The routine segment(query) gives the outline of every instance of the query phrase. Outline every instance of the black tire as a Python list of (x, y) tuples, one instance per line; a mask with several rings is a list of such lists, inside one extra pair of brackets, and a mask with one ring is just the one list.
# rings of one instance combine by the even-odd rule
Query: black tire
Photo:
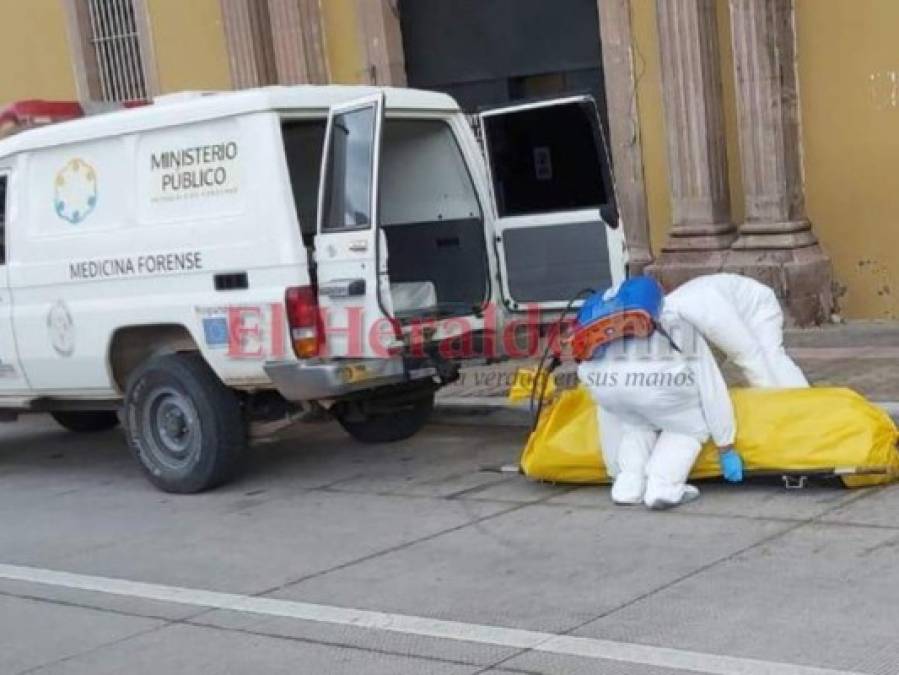
[(163, 491), (175, 493), (195, 493), (221, 485), (236, 473), (247, 445), (247, 432), (242, 409), (237, 396), (221, 382), (198, 353), (183, 353), (154, 357), (143, 364), (129, 377), (125, 399), (125, 423), (130, 447), (151, 482)]
[(56, 411), (50, 413), (54, 420), (61, 426), (69, 431), (81, 433), (89, 433), (106, 431), (115, 428), (120, 423), (115, 411)]
[(384, 443), (405, 440), (419, 432), (429, 419), (434, 405), (434, 392), (428, 392), (400, 408), (386, 412), (363, 415), (358, 413), (349, 415), (347, 411), (338, 412), (337, 417), (339, 423), (355, 440), (365, 443)]

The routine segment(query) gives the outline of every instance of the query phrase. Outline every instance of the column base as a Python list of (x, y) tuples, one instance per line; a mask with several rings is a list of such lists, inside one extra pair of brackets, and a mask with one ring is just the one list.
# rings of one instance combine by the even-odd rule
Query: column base
[(628, 246), (628, 260), (627, 264), (629, 276), (635, 276), (645, 274), (645, 269), (653, 263), (653, 257), (651, 252), (648, 248), (640, 247), (632, 247)]
[(767, 250), (737, 249), (710, 251), (663, 251), (652, 264), (645, 268), (644, 273), (657, 279), (667, 292), (695, 277), (723, 272), (740, 274), (760, 281), (773, 289), (783, 307), (786, 321), (788, 326), (806, 326), (828, 322), (834, 310), (831, 261), (818, 245), (795, 249)]
[(773, 249), (789, 249), (813, 246), (817, 244), (817, 239), (812, 231), (810, 222), (806, 220), (799, 221), (768, 223), (743, 223), (739, 229), (739, 236), (733, 244), (733, 249), (750, 249), (754, 250)]
[(718, 251), (730, 248), (737, 236), (734, 226), (728, 222), (718, 224), (686, 225), (678, 225), (673, 227), (666, 242), (663, 247), (663, 252), (697, 251)]
[(829, 321), (834, 310), (833, 285), (831, 261), (819, 245), (784, 250), (732, 249), (728, 254), (723, 270), (747, 276), (766, 284), (774, 290), (783, 307), (787, 326), (806, 326), (819, 324)]
[(688, 249), (682, 250), (669, 250), (666, 245), (661, 254), (644, 270), (644, 274), (654, 277), (662, 285), (666, 292), (670, 292), (678, 286), (696, 277), (723, 272), (729, 251), (727, 249), (711, 250)]

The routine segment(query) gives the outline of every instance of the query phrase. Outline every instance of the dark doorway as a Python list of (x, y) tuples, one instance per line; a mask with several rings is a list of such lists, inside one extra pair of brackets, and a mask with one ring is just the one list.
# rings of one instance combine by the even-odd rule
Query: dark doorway
[(530, 98), (542, 98), (575, 92), (592, 93), (605, 117), (599, 29), (596, 0), (400, 0), (399, 9), (409, 86), (442, 91), (452, 95), (466, 111)]

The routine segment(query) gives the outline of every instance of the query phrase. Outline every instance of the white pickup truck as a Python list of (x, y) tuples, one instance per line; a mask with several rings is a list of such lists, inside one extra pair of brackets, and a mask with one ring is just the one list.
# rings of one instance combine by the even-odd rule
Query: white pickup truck
[(26, 412), (49, 412), (64, 427), (82, 433), (124, 424), (130, 446), (151, 481), (165, 491), (194, 492), (223, 483), (238, 469), (252, 423), (289, 419), (300, 411), (326, 410), (356, 439), (373, 443), (407, 438), (425, 424), (439, 386), (453, 380), (465, 359), (496, 359), (516, 351), (522, 327), (549, 321), (580, 289), (612, 284), (625, 276), (626, 248), (616, 217), (608, 161), (594, 102), (584, 95), (486, 111), (479, 116), (480, 142), (454, 100), (442, 94), (407, 89), (301, 86), (162, 97), (147, 105), (29, 129), (0, 140), (0, 415), (9, 421)]

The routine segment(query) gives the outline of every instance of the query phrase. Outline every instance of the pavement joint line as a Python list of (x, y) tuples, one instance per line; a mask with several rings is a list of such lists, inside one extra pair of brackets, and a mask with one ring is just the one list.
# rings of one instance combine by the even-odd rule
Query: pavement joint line
[[(544, 500), (539, 500), (535, 502), (519, 503), (507, 509), (473, 519), (452, 527), (441, 530), (373, 553), (347, 562), (336, 565), (328, 569), (314, 572), (265, 590), (255, 593), (254, 598), (283, 590), (316, 578), (376, 559), (437, 538), (450, 534), (517, 511), (550, 498), (548, 495)], [(465, 500), (459, 500), (459, 504), (465, 504)]]
[[(792, 521), (792, 525), (748, 545), (723, 557), (702, 566), (631, 599), (592, 618), (581, 622), (560, 632), (559, 636), (568, 636), (575, 631), (595, 622), (607, 618), (616, 613), (641, 602), (682, 582), (702, 574), (713, 568), (736, 558), (757, 547), (768, 543), (813, 523), (818, 519), (849, 504), (854, 503), (872, 494), (875, 490), (862, 490), (859, 495), (853, 497), (811, 518)], [(489, 666), (474, 674), (479, 675), (510, 661), (534, 651), (534, 648), (522, 648), (516, 653), (500, 660)]]
[(0, 564), (0, 578), (127, 597), (275, 617), (470, 643), (516, 648), (529, 651), (682, 670), (713, 675), (754, 675), (758, 673), (769, 675), (860, 675), (847, 671), (678, 649), (521, 629), (428, 618), (423, 617), (219, 592), (13, 565)]
[[(681, 509), (674, 511), (672, 515), (705, 519), (723, 519), (767, 523), (798, 524), (803, 525), (812, 522), (806, 518), (792, 518), (781, 516), (756, 516), (734, 513), (713, 513)], [(589, 504), (541, 500), (524, 502), (507, 499), (474, 496), (460, 501), (469, 501), (488, 504), (493, 503), (534, 505), (538, 503), (543, 506), (555, 508), (578, 509), (606, 512), (618, 512), (623, 508), (610, 502), (606, 504)], [(813, 517), (822, 519), (819, 524), (830, 526), (891, 531), (899, 530), (899, 525), (892, 526), (876, 523), (869, 523), (850, 521), (822, 520), (838, 509), (853, 503), (864, 495), (877, 494), (884, 488), (876, 487), (872, 489), (862, 488), (853, 489), (859, 494)], [(441, 497), (396, 493), (391, 496), (400, 496), (412, 498), (445, 499)], [(585, 486), (575, 485), (569, 491), (548, 497), (551, 500), (575, 490), (585, 489)], [(586, 486), (601, 488), (606, 486)]]
[(578, 629), (590, 623), (604, 619), (622, 610), (641, 602), (682, 582), (702, 574), (721, 564), (731, 561), (758, 547), (769, 543), (812, 524), (829, 524), (820, 519), (833, 512), (875, 494), (877, 490), (865, 489), (845, 501), (809, 518), (795, 521), (792, 525), (737, 550), (716, 560), (712, 561), (658, 587), (644, 593), (602, 613), (590, 620), (563, 632), (565, 634)]
[(503, 477), (493, 481), (460, 490), (443, 496), (442, 498), (447, 500), (454, 501), (464, 500), (462, 498), (488, 490), (494, 487), (508, 482), (509, 478), (507, 477)]
[(162, 624), (138, 631), (131, 634), (114, 639), (75, 653), (34, 666), (18, 672), (16, 675), (27, 675), (41, 671), (99, 651), (108, 648), (118, 645), (133, 639), (151, 634), (167, 628), (169, 624), (163, 622)]
[[(171, 618), (162, 616), (93, 605), (83, 602), (77, 602), (45, 597), (37, 595), (0, 591), (1, 596), (78, 609), (82, 609), (132, 618), (162, 621), (165, 625), (157, 626), (126, 636), (56, 660), (34, 666), (18, 674), (33, 672), (69, 660), (80, 657), (101, 649), (172, 626), (184, 625), (223, 632), (230, 632), (310, 644), (347, 649), (389, 656), (393, 656), (480, 668), (482, 664), (471, 661), (385, 649), (380, 647), (371, 647), (334, 640), (325, 640), (302, 636), (286, 635), (247, 627), (223, 626), (196, 620), (197, 618), (209, 613), (208, 610), (180, 618)], [(505, 672), (519, 673), (528, 672), (513, 669), (499, 669)], [(267, 620), (261, 617), (260, 621)]]

